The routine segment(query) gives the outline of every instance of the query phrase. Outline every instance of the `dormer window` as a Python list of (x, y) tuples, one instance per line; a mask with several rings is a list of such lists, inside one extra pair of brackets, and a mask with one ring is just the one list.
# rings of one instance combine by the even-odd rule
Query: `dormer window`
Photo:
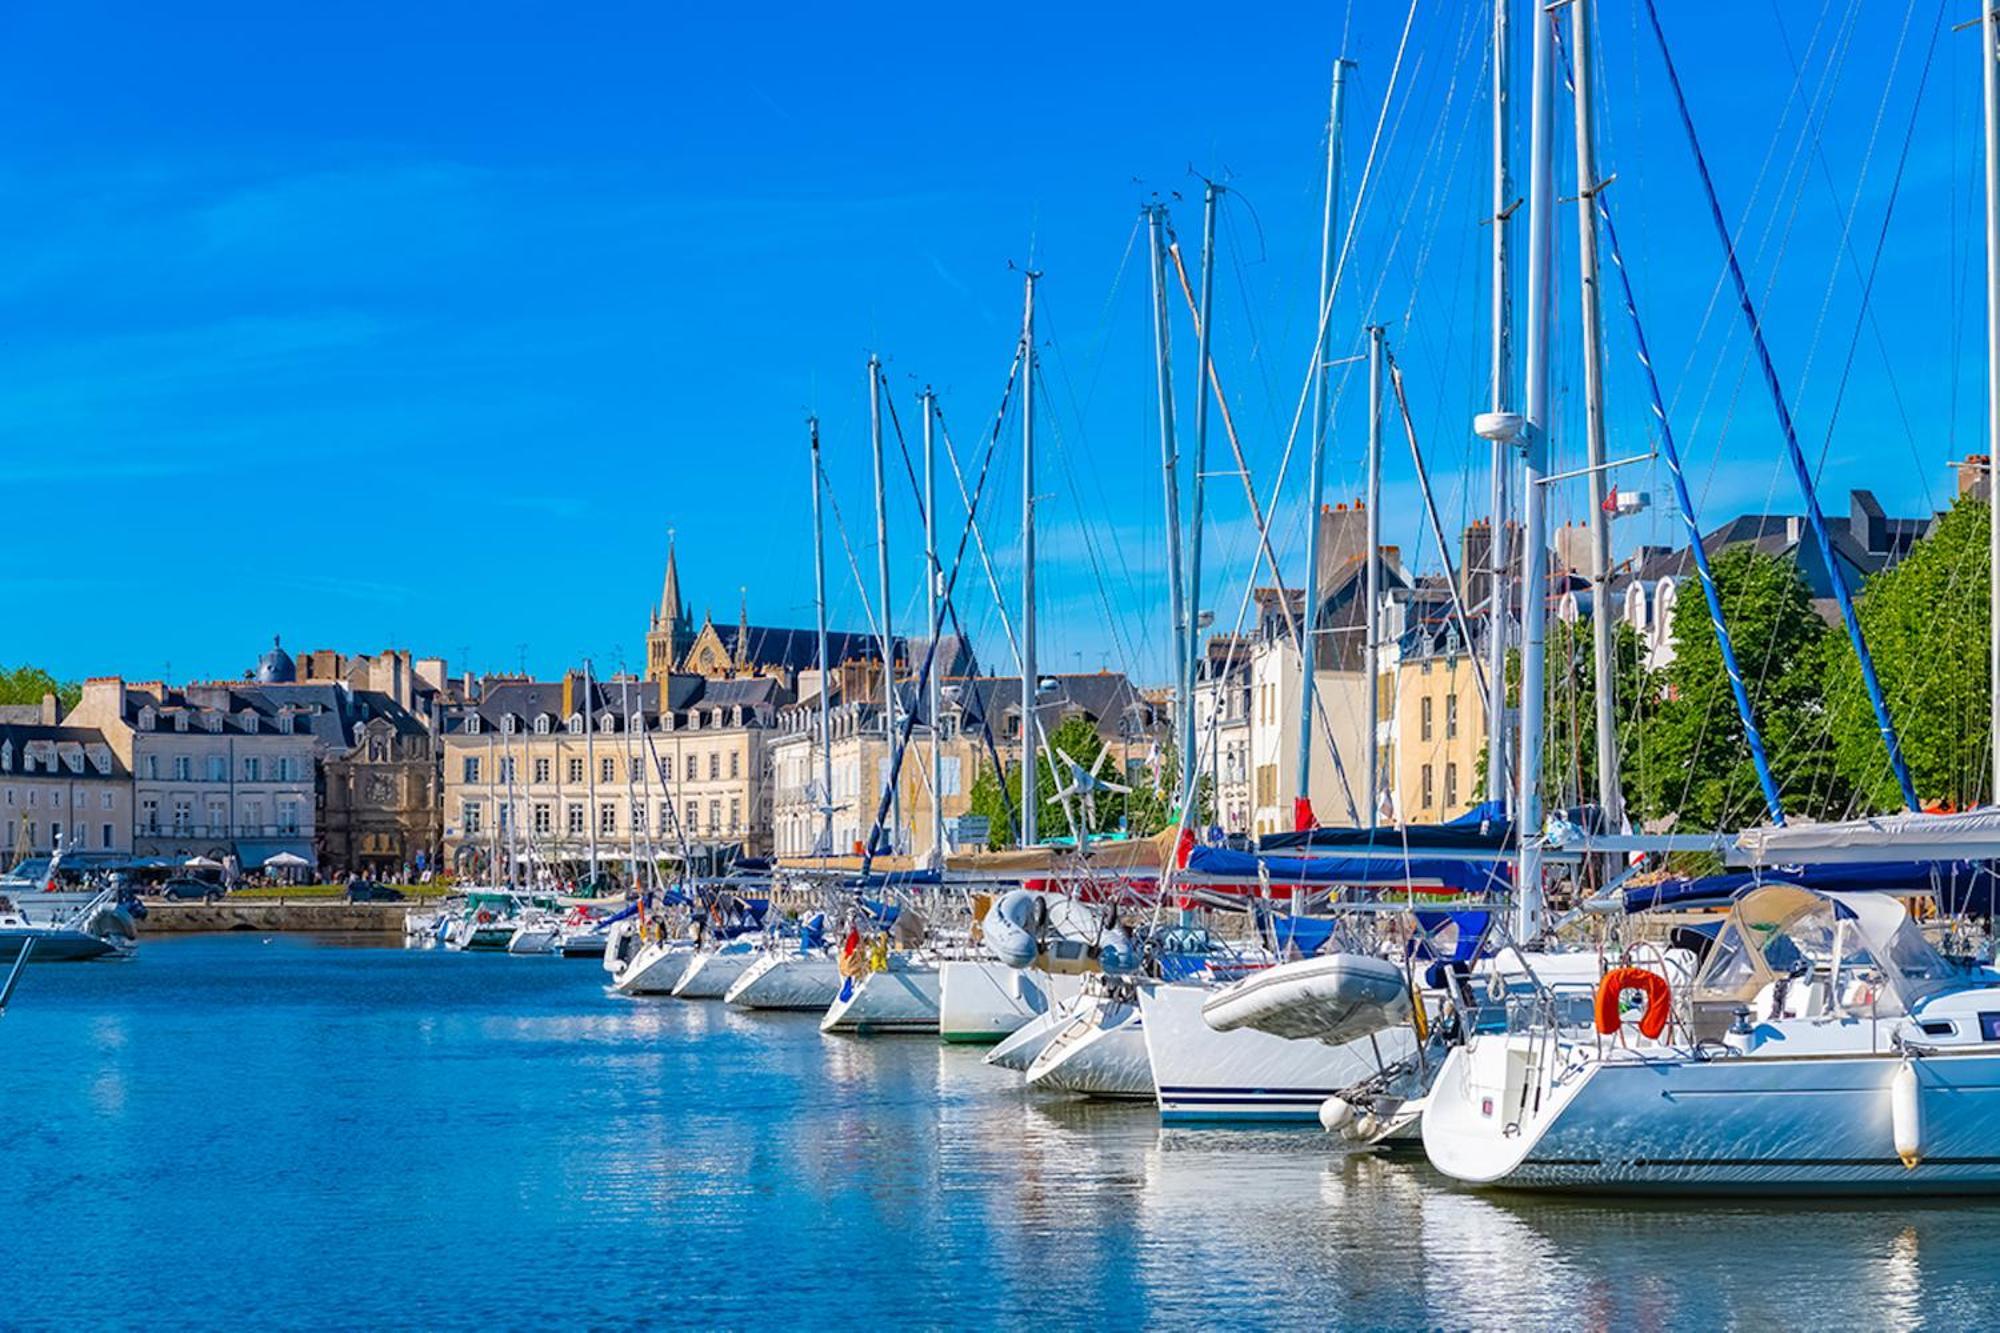
[(644, 728), (643, 714), (634, 713), (629, 715), (626, 720), (626, 729), (628, 734), (633, 733), (643, 732)]
[(581, 735), (583, 731), (583, 718), (581, 714), (573, 714), (568, 717), (566, 724), (568, 732), (572, 735)]
[(366, 732), (366, 723), (357, 722), (353, 729), (353, 745), (358, 748), (364, 743)]
[(538, 735), (548, 735), (551, 731), (551, 717), (545, 713), (538, 713), (534, 720), (534, 732)]
[(90, 757), (93, 766), (101, 776), (110, 776), (112, 769), (112, 757), (108, 747), (100, 745), (94, 745), (88, 748)]
[(293, 714), (288, 710), (281, 710), (277, 718), (277, 727), (280, 734), (289, 735), (293, 733)]
[(12, 771), (13, 765), (13, 748), (11, 740), (0, 742), (0, 771)]
[(157, 715), (154, 709), (150, 706), (140, 709), (138, 716), (138, 729), (148, 731), (155, 729), (157, 722)]
[(183, 711), (175, 711), (174, 716), (174, 731), (184, 734), (187, 730), (187, 714)]
[(599, 719), (598, 731), (606, 733), (616, 732), (616, 715), (608, 710)]
[(222, 717), (219, 712), (211, 710), (205, 710), (202, 719), (205, 729), (211, 733), (219, 733), (222, 728)]
[(480, 714), (472, 713), (467, 715), (465, 729), (468, 734), (480, 734), (482, 727), (482, 720)]
[(239, 715), (240, 726), (246, 734), (254, 734), (258, 728), (258, 717), (254, 709), (244, 708)]
[(502, 720), (502, 729), (504, 734), (509, 735), (516, 734), (518, 727), (518, 720), (516, 716), (511, 714), (505, 714)]

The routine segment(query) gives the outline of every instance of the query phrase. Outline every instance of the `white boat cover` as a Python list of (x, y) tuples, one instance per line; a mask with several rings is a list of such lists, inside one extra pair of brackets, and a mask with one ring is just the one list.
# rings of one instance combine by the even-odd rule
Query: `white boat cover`
[(1737, 836), (1733, 862), (1755, 866), (1854, 862), (1980, 860), (2000, 858), (2000, 808), (1987, 807), (1951, 814), (1904, 813), (1825, 823), (1802, 822), (1746, 829)]

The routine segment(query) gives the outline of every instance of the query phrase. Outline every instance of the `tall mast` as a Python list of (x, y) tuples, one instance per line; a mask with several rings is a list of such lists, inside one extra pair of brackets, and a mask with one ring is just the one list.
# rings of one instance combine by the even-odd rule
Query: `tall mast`
[(1527, 326), (1523, 489), (1521, 703), (1516, 827), (1520, 848), (1520, 880), (1517, 890), (1516, 939), (1525, 942), (1540, 930), (1542, 911), (1541, 858), (1538, 843), (1542, 822), (1540, 783), (1543, 749), (1547, 560), (1545, 485), (1548, 461), (1554, 193), (1553, 182), (1553, 31), (1549, 17), (1537, 8), (1533, 25), (1528, 238)]
[(1299, 714), (1297, 781), (1294, 805), (1294, 825), (1301, 829), (1311, 826), (1310, 792), (1313, 726), (1316, 690), (1316, 631), (1319, 609), (1320, 518), (1323, 502), (1325, 457), (1330, 407), (1328, 351), (1333, 281), (1337, 263), (1336, 226), (1338, 213), (1345, 76), (1352, 63), (1343, 57), (1334, 62), (1327, 140), (1316, 339), (1312, 378), (1313, 394), (1304, 587), (1304, 614), (1301, 621), (1301, 704)]
[[(1163, 474), (1169, 605), (1179, 727), (1183, 752), (1177, 757), (1181, 775), (1178, 784), (1183, 795), (1190, 788), (1185, 776), (1192, 768), (1193, 756), (1186, 752), (1193, 719), (1186, 692), (1190, 669), (1188, 623), (1184, 596), (1182, 530), (1179, 508), (1179, 467), (1170, 361), (1170, 333), (1165, 281), (1166, 207), (1156, 203), (1145, 206), (1151, 249), (1151, 273), (1158, 409)], [(1187, 807), (1182, 807), (1183, 820), (1187, 818)]]
[(1216, 202), (1221, 188), (1208, 182), (1204, 195), (1201, 279), (1197, 360), (1197, 396), (1194, 412), (1194, 457), (1192, 473), (1191, 517), (1187, 540), (1186, 635), (1182, 677), (1178, 686), (1178, 716), (1181, 721), (1181, 798), (1183, 811), (1194, 811), (1197, 788), (1196, 754), (1197, 748), (1193, 695), (1200, 659), (1200, 614), (1207, 430), (1210, 398), (1208, 374), (1212, 333), (1212, 299)]
[[(892, 621), (889, 549), (887, 543), (886, 487), (880, 399), (881, 373), (879, 356), (871, 354), (868, 361), (871, 444), (873, 455), (882, 666), (882, 735), (886, 752), (892, 746), (895, 726), (894, 639)], [(894, 852), (899, 824), (899, 793), (891, 789), (888, 838), (889, 850)]]
[(621, 707), (623, 714), (623, 750), (625, 759), (628, 826), (628, 854), (633, 886), (640, 886), (639, 857), (639, 839), (642, 831), (637, 813), (637, 794), (634, 786), (637, 766), (633, 740), (629, 671), (621, 673)]
[(1035, 525), (1034, 392), (1036, 357), (1034, 334), (1034, 291), (1038, 273), (1029, 269), (1024, 276), (1024, 309), (1021, 340), (1022, 386), (1022, 541), (1023, 553), (1021, 633), (1021, 682), (1022, 704), (1021, 846), (1032, 847), (1039, 843), (1038, 821), (1037, 724), (1038, 677), (1036, 663)]
[[(1511, 169), (1511, 64), (1509, 13), (1513, 0), (1493, 0), (1493, 133), (1491, 319), (1491, 413), (1496, 419), (1510, 412), (1513, 372), (1511, 338), (1513, 322), (1510, 235), (1513, 207)], [(1508, 476), (1512, 462), (1512, 441), (1496, 432), (1490, 440), (1490, 523), (1486, 553), (1488, 610), (1487, 677), (1487, 800), (1505, 805), (1509, 794), (1505, 670), (1508, 609), (1507, 584)]]
[[(826, 614), (826, 592), (819, 426), (817, 416), (808, 418), (812, 475), (812, 506), (817, 652), (819, 679), (818, 746), (821, 762), (821, 833), (815, 850), (822, 857), (833, 853), (833, 807), (831, 787), (831, 755), (829, 649)], [(663, 699), (662, 710), (669, 705)]]
[(937, 643), (941, 630), (939, 599), (942, 571), (937, 552), (936, 458), (934, 440), (935, 398), (928, 385), (922, 393), (924, 473), (924, 507), (927, 577), (927, 612), (932, 658), (926, 702), (930, 736), (931, 864), (941, 868), (944, 862), (944, 817), (942, 809), (942, 763), (940, 733), (941, 677), (945, 664), (938, 654)]
[[(489, 850), (489, 878), (497, 888), (500, 881), (501, 847), (501, 822), (499, 804), (496, 798), (495, 817), (491, 825), (488, 838)], [(497, 799), (497, 786), (500, 780), (499, 772), (494, 763), (495, 734), (488, 731), (487, 757), (489, 769), (489, 783), (495, 785), (495, 794)], [(511, 875), (511, 857), (508, 869)]]
[(503, 735), (503, 758), (502, 765), (506, 775), (507, 807), (507, 886), (512, 889), (516, 882), (519, 864), (517, 835), (518, 813), (515, 790), (514, 760), (511, 739)]
[(586, 821), (589, 844), (589, 882), (594, 885), (598, 877), (599, 848), (598, 833), (597, 771), (594, 753), (594, 737), (596, 729), (596, 720), (593, 714), (592, 670), (590, 661), (586, 658), (584, 664), (584, 691), (581, 705), (586, 741), (586, 766), (588, 789), (588, 807)]
[(1615, 705), (1614, 619), (1610, 605), (1611, 539), (1603, 393), (1603, 362), (1597, 222), (1595, 192), (1599, 185), (1594, 146), (1594, 113), (1592, 95), (1592, 0), (1572, 0), (1570, 8), (1574, 54), (1573, 83), (1581, 312), (1592, 563), (1591, 580), (1598, 796), (1602, 832), (1617, 833), (1624, 817), (1619, 776)]
[(1992, 8), (1990, 0), (1980, 0), (1984, 12), (1981, 43), (1986, 155), (1986, 232), (1989, 381), (1987, 495), (1989, 506), (1989, 671), (1992, 783), (1987, 795), (1988, 803), (2000, 804), (2000, 9)]
[(1368, 327), (1370, 404), (1367, 455), (1364, 576), (1365, 615), (1364, 624), (1365, 759), (1366, 827), (1376, 828), (1380, 801), (1379, 744), (1380, 700), (1380, 636), (1381, 568), (1380, 495), (1383, 409), (1384, 329), (1380, 324)]

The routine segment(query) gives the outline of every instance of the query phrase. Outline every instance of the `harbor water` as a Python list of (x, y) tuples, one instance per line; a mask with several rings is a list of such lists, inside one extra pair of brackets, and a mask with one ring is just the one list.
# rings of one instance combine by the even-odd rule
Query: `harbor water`
[(1691, 1202), (1668, 1206), (1480, 1195), (1446, 1185), (1415, 1155), (1349, 1155), (1317, 1131), (1163, 1130), (1152, 1108), (1050, 1100), (966, 1050), (919, 1038), (825, 1039), (812, 1015), (742, 1014), (712, 1003), (615, 999), (594, 962), (421, 952), (312, 937), (236, 935), (150, 938), (132, 963), (32, 967), (0, 1028), (0, 1104), (7, 1124), (0, 1206), (0, 1327), (982, 1326), (1898, 1326), (1989, 1322), (2000, 1285), (2000, 1206)]

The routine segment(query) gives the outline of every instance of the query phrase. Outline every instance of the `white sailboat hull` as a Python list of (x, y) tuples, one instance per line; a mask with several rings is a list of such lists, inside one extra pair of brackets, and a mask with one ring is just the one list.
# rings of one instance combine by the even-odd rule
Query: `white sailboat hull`
[(546, 954), (555, 952), (560, 931), (558, 926), (552, 925), (532, 926), (524, 925), (517, 929), (508, 942), (507, 951), (512, 954)]
[(1415, 1052), (1415, 1037), (1407, 1026), (1383, 1031), (1372, 1038), (1335, 1045), (1316, 1040), (1288, 1039), (1249, 1027), (1225, 1032), (1214, 1030), (1204, 1018), (1203, 1005), (1218, 993), (1208, 988), (1188, 985), (1161, 985), (1140, 990), (1143, 1038), (1149, 1055), (1151, 1075), (1163, 1121), (1319, 1122), (1320, 1108), (1330, 1096), (1367, 1078), (1384, 1064), (1404, 1059)]
[(829, 954), (790, 952), (764, 955), (744, 971), (723, 996), (726, 1003), (748, 1009), (825, 1011), (838, 994), (841, 981), (836, 960)]
[(695, 955), (692, 945), (685, 940), (665, 940), (646, 945), (614, 977), (613, 986), (619, 993), (627, 995), (669, 995)]
[(1082, 974), (1053, 974), (1037, 969), (1017, 969), (991, 959), (950, 959), (939, 964), (939, 1032), (944, 1041), (967, 1043), (998, 1042), (1021, 1029), (1027, 1023), (1081, 993)]
[(750, 966), (760, 958), (761, 952), (754, 943), (732, 943), (717, 948), (699, 951), (689, 963), (686, 970), (673, 988), (672, 995), (684, 999), (721, 999)]
[(1436, 1168), (1469, 1184), (1647, 1193), (1735, 1193), (1944, 1194), (2000, 1191), (2000, 1052), (1929, 1055), (1911, 1062), (1918, 1081), (1923, 1147), (1918, 1165), (1905, 1167), (1897, 1152), (1891, 1085), (1904, 1061), (1898, 1054), (1692, 1058), (1663, 1048), (1659, 1058), (1592, 1059), (1564, 1070), (1559, 1047), (1548, 1046), (1538, 1069), (1533, 1037), (1493, 1035), (1452, 1051), (1440, 1072), (1421, 1118), (1424, 1149)]
[(1135, 1002), (1085, 994), (1076, 1005), (1063, 1010), (1070, 1017), (1027, 1069), (1027, 1082), (1031, 1087), (1110, 1099), (1152, 1099), (1156, 1096), (1140, 1010)]
[(888, 971), (867, 973), (844, 984), (820, 1023), (821, 1032), (859, 1034), (896, 1032), (935, 1033), (939, 1030), (939, 970), (936, 962), (892, 959)]
[(989, 1050), (984, 1058), (984, 1063), (1024, 1074), (1040, 1054), (1065, 1028), (1075, 1005), (1081, 1001), (1079, 995), (1054, 1006), (1049, 1010), (1032, 1018)]

